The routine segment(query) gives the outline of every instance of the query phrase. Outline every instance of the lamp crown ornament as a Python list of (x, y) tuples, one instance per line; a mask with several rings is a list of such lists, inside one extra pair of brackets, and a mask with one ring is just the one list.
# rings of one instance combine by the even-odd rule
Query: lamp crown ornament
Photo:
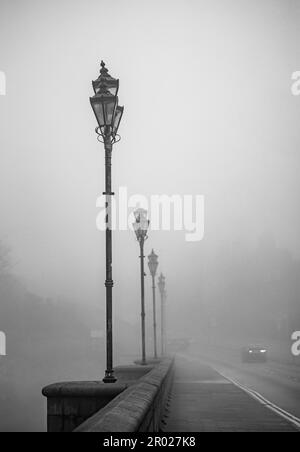
[(119, 87), (119, 80), (111, 76), (108, 71), (103, 60), (102, 60), (100, 64), (101, 65), (100, 74), (100, 75), (97, 80), (93, 81), (92, 83), (95, 94), (99, 91), (102, 85), (106, 85), (105, 86), (109, 91), (112, 95), (117, 95)]

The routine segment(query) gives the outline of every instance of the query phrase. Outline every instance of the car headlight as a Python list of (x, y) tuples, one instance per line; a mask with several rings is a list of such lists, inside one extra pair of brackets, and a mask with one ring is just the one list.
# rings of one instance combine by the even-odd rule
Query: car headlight
[(264, 350), (260, 350), (261, 353), (266, 353), (268, 351)]

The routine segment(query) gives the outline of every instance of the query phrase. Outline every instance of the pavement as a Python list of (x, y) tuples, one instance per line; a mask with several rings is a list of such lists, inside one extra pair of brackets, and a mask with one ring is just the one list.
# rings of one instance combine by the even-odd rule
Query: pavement
[(163, 431), (168, 432), (295, 432), (299, 431), (294, 425), (240, 388), (224, 377), (208, 365), (198, 360), (193, 360), (177, 356), (176, 361), (174, 382), (170, 401), (164, 422)]

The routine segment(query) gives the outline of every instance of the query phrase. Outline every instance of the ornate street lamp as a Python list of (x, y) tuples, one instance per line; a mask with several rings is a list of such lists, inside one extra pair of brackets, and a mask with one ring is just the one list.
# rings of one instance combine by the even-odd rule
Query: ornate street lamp
[(147, 210), (140, 208), (134, 212), (135, 219), (135, 223), (133, 225), (136, 236), (140, 246), (140, 256), (141, 278), (141, 322), (142, 344), (142, 365), (146, 365), (146, 355), (145, 332), (145, 300), (144, 279), (145, 275), (144, 268), (144, 241), (148, 238), (147, 233), (149, 226), (150, 222), (147, 217)]
[(157, 359), (157, 335), (156, 314), (156, 293), (155, 278), (158, 266), (158, 256), (155, 254), (153, 248), (151, 253), (148, 257), (148, 266), (152, 277), (152, 281), (153, 303), (153, 318), (154, 340), (154, 358)]
[(119, 81), (110, 76), (102, 60), (101, 65), (100, 76), (96, 81), (92, 82), (95, 93), (95, 95), (89, 99), (98, 123), (96, 130), (97, 135), (100, 142), (104, 143), (105, 153), (105, 192), (103, 193), (106, 197), (106, 278), (105, 282), (106, 290), (106, 351), (107, 365), (104, 380), (105, 383), (112, 383), (116, 382), (113, 367), (113, 346), (112, 323), (112, 290), (113, 286), (112, 271), (112, 231), (111, 227), (112, 221), (111, 203), (113, 194), (112, 189), (111, 165), (113, 144), (119, 141), (120, 137), (117, 133), (122, 116), (124, 107), (118, 106), (118, 99), (117, 95), (119, 86)]
[(159, 277), (158, 284), (159, 289), (161, 297), (161, 349), (162, 357), (165, 353), (165, 303), (166, 295), (165, 286), (166, 284), (164, 275), (161, 273)]

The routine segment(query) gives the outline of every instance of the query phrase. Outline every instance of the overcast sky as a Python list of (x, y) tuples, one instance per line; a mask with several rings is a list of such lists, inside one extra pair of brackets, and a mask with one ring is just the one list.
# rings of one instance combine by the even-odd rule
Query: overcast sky
[[(112, 0), (108, 1), (96, 0), (0, 0), (0, 68), (7, 76), (7, 95), (0, 97), (1, 150), (0, 187), (1, 216), (0, 237), (11, 246), (17, 271), (33, 289), (47, 296), (64, 297), (88, 303), (104, 297), (104, 235), (96, 230), (96, 200), (104, 188), (104, 154), (94, 132), (96, 122), (88, 100), (92, 93), (91, 80), (98, 77), (100, 60), (104, 60), (113, 76), (120, 78), (119, 99), (125, 110), (120, 129), (122, 140), (113, 150), (113, 188), (116, 193), (119, 186), (127, 186), (129, 194), (197, 194), (205, 196), (205, 238), (203, 242), (186, 243), (183, 232), (152, 232), (146, 247), (147, 255), (154, 246), (168, 280), (169, 298), (191, 293), (191, 279), (197, 276), (200, 254), (205, 251), (213, 253), (219, 242), (242, 242), (251, 248), (263, 233), (273, 236), (279, 247), (287, 248), (296, 256), (300, 256), (299, 173), (300, 130), (299, 126), (300, 98), (291, 96), (291, 74), (300, 69), (300, 0)], [(115, 296), (119, 312), (129, 318), (135, 316), (139, 298), (138, 247), (132, 231), (114, 233), (114, 278), (116, 282)]]

